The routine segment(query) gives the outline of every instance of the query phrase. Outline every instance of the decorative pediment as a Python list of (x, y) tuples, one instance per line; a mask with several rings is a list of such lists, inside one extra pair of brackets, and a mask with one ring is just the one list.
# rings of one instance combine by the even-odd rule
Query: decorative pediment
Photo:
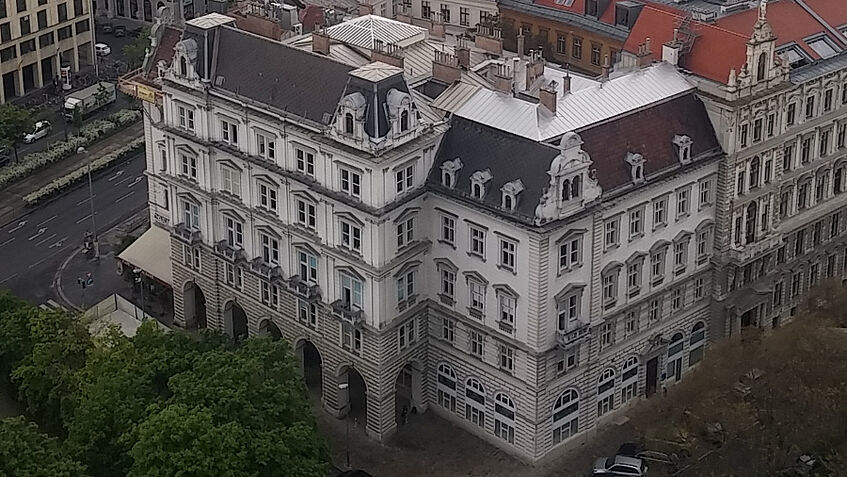
[(435, 258), (434, 262), (438, 268), (442, 268), (454, 272), (454, 273), (458, 271), (458, 268), (453, 262), (446, 258)]
[(581, 291), (586, 288), (586, 284), (582, 283), (571, 283), (565, 287), (559, 292), (555, 295), (554, 299), (556, 302), (560, 302), (570, 295), (575, 292)]
[(488, 286), (489, 282), (484, 276), (479, 273), (475, 271), (465, 271), (464, 274), (466, 280), (472, 280), (476, 282)]
[(628, 152), (625, 158), (625, 162), (630, 166), (631, 174), (631, 179), (634, 184), (639, 184), (645, 181), (644, 166), (646, 161), (642, 154), (638, 153)]
[(676, 148), (678, 159), (682, 164), (686, 164), (690, 163), (692, 159), (691, 154), (691, 147), (693, 142), (689, 136), (685, 135), (675, 135), (672, 141)]
[(495, 284), (491, 287), (495, 290), (495, 292), (508, 295), (514, 298), (518, 298), (519, 294), (511, 287), (507, 284)]

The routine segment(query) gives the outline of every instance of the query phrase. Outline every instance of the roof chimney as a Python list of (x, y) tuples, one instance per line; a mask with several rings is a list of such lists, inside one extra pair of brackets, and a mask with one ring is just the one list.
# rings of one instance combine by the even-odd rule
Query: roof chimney
[(525, 37), (522, 32), (518, 32), (516, 39), (516, 48), (518, 57), (523, 58), (526, 52), (525, 47)]
[(374, 47), (371, 53), (371, 61), (379, 61), (403, 69), (404, 67), (404, 61), (403, 52), (401, 48), (394, 44), (386, 44), (380, 40), (374, 40)]
[(496, 69), (493, 74), (494, 86), (496, 90), (505, 93), (512, 93), (512, 73), (509, 66), (506, 64), (496, 64)]
[(609, 55), (605, 55), (604, 58), (604, 62), (602, 68), (602, 70), (601, 79), (605, 81), (609, 79), (610, 71), (611, 67), (610, 64), (610, 59)]
[(673, 40), (664, 44), (662, 54), (662, 60), (667, 62), (675, 66), (679, 64), (679, 59), (682, 47), (682, 43), (678, 39), (679, 30), (674, 28)]
[(468, 69), (470, 66), (470, 49), (467, 44), (467, 40), (463, 37), (458, 37), (457, 42), (455, 49), (455, 53), (458, 60), (458, 66), (463, 69)]
[(556, 115), (557, 99), (557, 89), (558, 85), (556, 81), (551, 81), (548, 85), (541, 87), (539, 91), (539, 102), (549, 111), (554, 115)]
[(435, 55), (432, 67), (432, 78), (447, 84), (451, 84), (461, 79), (461, 70), (458, 57), (445, 52), (435, 50)]
[(359, 2), (358, 5), (358, 15), (361, 16), (369, 15), (373, 14), (373, 6), (367, 3), (363, 2)]
[(431, 37), (437, 39), (444, 40), (446, 33), (445, 26), (441, 18), (441, 14), (435, 11), (432, 15), (430, 22), (429, 32)]
[(478, 24), (475, 39), (475, 47), (496, 55), (501, 57), (503, 50), (503, 42), (501, 29), (495, 27)]
[(563, 96), (565, 96), (571, 93), (571, 84), (572, 80), (569, 71), (569, 65), (566, 65), (566, 70), (565, 75), (563, 78)]
[(542, 55), (542, 51), (540, 49), (536, 50), (530, 50), (529, 60), (526, 66), (526, 89), (530, 89), (531, 85), (540, 77), (543, 76), (545, 62)]
[(313, 32), (311, 37), (312, 41), (312, 51), (315, 53), (319, 53), (324, 55), (328, 55), (330, 51), (330, 38), (325, 28), (320, 28), (322, 29), (317, 29)]
[(652, 63), (651, 39), (647, 37), (644, 43), (639, 46), (637, 55), (637, 66), (642, 67), (647, 66)]

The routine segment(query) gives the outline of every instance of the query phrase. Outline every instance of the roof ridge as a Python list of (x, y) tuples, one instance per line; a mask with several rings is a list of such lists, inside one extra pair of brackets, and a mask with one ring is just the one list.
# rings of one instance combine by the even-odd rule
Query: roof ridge
[(275, 40), (271, 38), (245, 30), (239, 29), (234, 26), (226, 25), (221, 25), (221, 28), (227, 29), (232, 32), (242, 34), (274, 44), (289, 50), (297, 51), (297, 52), (317, 57), (346, 67), (351, 71), (357, 68), (350, 65), (328, 55), (319, 54), (305, 49), (299, 48), (279, 40)]

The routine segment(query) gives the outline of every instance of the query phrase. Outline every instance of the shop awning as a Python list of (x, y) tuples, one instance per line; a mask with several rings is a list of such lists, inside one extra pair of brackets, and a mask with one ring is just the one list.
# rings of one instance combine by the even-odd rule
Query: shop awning
[(156, 226), (152, 226), (117, 257), (121, 260), (141, 269), (154, 278), (168, 285), (173, 287), (173, 275), (170, 254), (170, 232)]

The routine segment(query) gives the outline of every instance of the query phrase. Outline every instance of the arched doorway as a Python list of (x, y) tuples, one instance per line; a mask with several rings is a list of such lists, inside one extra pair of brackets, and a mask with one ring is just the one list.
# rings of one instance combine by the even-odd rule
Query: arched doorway
[(357, 422), (362, 429), (366, 428), (367, 420), (367, 390), (365, 382), (361, 374), (355, 368), (347, 367), (342, 370), (338, 380), (339, 384), (339, 406), (342, 410), (344, 416)]
[(247, 315), (241, 306), (236, 301), (230, 301), (225, 304), (224, 311), (224, 321), (225, 331), (233, 340), (238, 341), (247, 338), (248, 334), (248, 326)]
[(303, 339), (297, 347), (297, 353), (301, 363), (301, 368), (304, 379), (310, 394), (318, 397), (322, 396), (322, 359), (320, 354), (315, 345), (311, 342)]
[(422, 402), (422, 368), (420, 364), (416, 362), (409, 362), (400, 371), (395, 381), (395, 420), (398, 425), (403, 425), (412, 414), (417, 414), (421, 412), (420, 406)]
[(265, 335), (269, 335), (273, 341), (279, 340), (282, 336), (281, 332), (277, 326), (272, 320), (268, 318), (262, 321), (259, 326), (259, 333)]
[(185, 325), (187, 329), (205, 329), (207, 326), (206, 300), (201, 288), (195, 282), (189, 282), (185, 284), (183, 292), (184, 315)]

